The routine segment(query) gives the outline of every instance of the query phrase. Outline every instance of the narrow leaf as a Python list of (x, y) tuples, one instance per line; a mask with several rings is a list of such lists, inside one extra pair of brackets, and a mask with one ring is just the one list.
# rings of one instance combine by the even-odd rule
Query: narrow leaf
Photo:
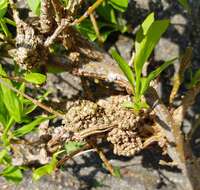
[(23, 178), (23, 176), (21, 170), (20, 171), (19, 167), (15, 166), (9, 166), (1, 172), (0, 175), (1, 176), (5, 177), (8, 181), (14, 181), (12, 182), (19, 183)]
[[(146, 30), (146, 34), (145, 36), (141, 38), (141, 35), (137, 35), (136, 42), (136, 53), (134, 62), (134, 66), (137, 78), (140, 77), (144, 63), (147, 61), (152, 52), (162, 35), (166, 30), (169, 24), (169, 20), (161, 20), (153, 22), (148, 30), (147, 32)], [(139, 32), (141, 33), (141, 29)]]
[(128, 6), (128, 0), (108, 0), (108, 3), (112, 5), (112, 7), (119, 11), (124, 12), (125, 12)]
[(57, 156), (61, 153), (65, 151), (60, 151), (56, 153), (55, 153), (52, 158), (52, 159), (49, 164), (47, 164), (33, 171), (33, 176), (32, 176), (34, 180), (38, 180), (43, 176), (49, 174), (51, 174), (55, 169), (58, 161), (57, 158)]
[(7, 11), (8, 4), (8, 0), (0, 0), (0, 18), (3, 18)]
[(35, 129), (36, 129), (37, 126), (41, 123), (49, 119), (49, 117), (41, 117), (43, 116), (39, 117), (33, 121), (25, 125), (20, 128), (13, 131), (13, 135), (16, 137), (20, 137), (25, 135), (29, 133)]
[(158, 75), (170, 65), (174, 63), (173, 62), (178, 58), (174, 58), (174, 59), (167, 61), (160, 66), (149, 74), (146, 78), (143, 78), (142, 83), (141, 94), (143, 95), (145, 93), (149, 86), (151, 81), (155, 79)]
[[(0, 89), (1, 87), (3, 97), (3, 101), (11, 117), (12, 116), (16, 122), (20, 122), (22, 113), (22, 105), (20, 101), (18, 96), (12, 91), (2, 84), (0, 84)], [(1, 65), (0, 66), (0, 79), (1, 77), (2, 76), (7, 76)], [(11, 81), (8, 79), (3, 79), (2, 77), (1, 81), (2, 80), (10, 85), (12, 85)]]
[(111, 51), (112, 56), (116, 61), (119, 65), (120, 68), (123, 72), (127, 78), (132, 87), (133, 88), (135, 84), (135, 80), (133, 72), (127, 62), (114, 50)]
[(67, 153), (68, 154), (69, 154), (78, 150), (84, 146), (86, 144), (82, 142), (80, 142), (70, 141), (65, 144), (65, 149)]

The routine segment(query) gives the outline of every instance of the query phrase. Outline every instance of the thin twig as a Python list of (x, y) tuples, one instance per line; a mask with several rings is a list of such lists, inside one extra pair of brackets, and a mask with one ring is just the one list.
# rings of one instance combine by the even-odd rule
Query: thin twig
[(93, 13), (90, 14), (90, 19), (92, 23), (94, 29), (98, 40), (100, 46), (102, 46), (103, 40), (100, 34), (99, 30), (98, 25), (95, 18)]
[(32, 102), (36, 105), (40, 107), (48, 112), (53, 114), (59, 117), (62, 117), (63, 119), (63, 114), (60, 113), (52, 109), (52, 108), (45, 105), (35, 99), (34, 99), (31, 97), (20, 91), (9, 84), (0, 78), (0, 83), (11, 90), (19, 94)]
[(192, 57), (192, 48), (190, 47), (188, 47), (185, 52), (183, 56), (181, 57), (180, 61), (180, 65), (178, 71), (175, 73), (173, 81), (173, 86), (170, 96), (170, 103), (172, 103), (176, 95), (177, 94), (181, 84), (182, 83), (184, 78), (184, 74), (187, 68), (190, 66)]
[(97, 0), (93, 5), (89, 7), (85, 13), (79, 18), (75, 20), (72, 24), (73, 25), (79, 24), (84, 20), (92, 13), (94, 12), (94, 10), (105, 0)]
[(103, 162), (108, 170), (111, 174), (113, 176), (115, 176), (115, 172), (113, 167), (109, 162), (104, 153), (100, 148), (96, 147), (96, 151)]
[(71, 159), (78, 154), (86, 150), (91, 149), (91, 145), (87, 144), (84, 145), (84, 146), (77, 150), (73, 152), (69, 155), (66, 156), (57, 163), (57, 167), (59, 167), (63, 165), (67, 160)]
[(99, 6), (104, 0), (97, 0), (92, 6), (88, 8), (88, 9), (80, 18), (75, 20), (72, 22), (71, 23), (71, 18), (65, 19), (66, 18), (62, 18), (60, 24), (51, 36), (48, 38), (47, 39), (44, 44), (45, 47), (49, 47), (60, 34), (65, 29), (68, 27), (69, 27), (79, 24), (84, 20)]

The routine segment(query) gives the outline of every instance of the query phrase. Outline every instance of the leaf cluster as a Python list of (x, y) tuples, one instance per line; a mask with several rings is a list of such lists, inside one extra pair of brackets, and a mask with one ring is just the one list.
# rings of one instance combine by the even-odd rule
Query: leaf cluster
[(112, 50), (112, 55), (119, 65), (119, 66), (127, 78), (132, 88), (133, 96), (134, 96), (133, 101), (133, 103), (129, 103), (131, 102), (125, 104), (127, 107), (132, 108), (137, 111), (141, 110), (142, 108), (146, 108), (148, 107), (144, 100), (142, 100), (142, 97), (150, 86), (150, 82), (155, 79), (158, 75), (170, 65), (171, 65), (176, 58), (171, 60), (167, 61), (146, 76), (142, 76), (142, 72), (144, 65), (148, 60), (151, 54), (162, 35), (166, 30), (169, 24), (169, 20), (155, 20), (154, 15), (154, 13), (149, 14), (147, 17), (141, 25), (136, 35), (135, 46), (135, 55), (132, 67), (114, 50)]

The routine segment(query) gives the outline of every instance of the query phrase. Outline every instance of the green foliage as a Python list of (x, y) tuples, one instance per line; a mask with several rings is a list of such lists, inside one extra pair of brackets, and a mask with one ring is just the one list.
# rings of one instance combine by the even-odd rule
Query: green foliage
[(48, 117), (40, 116), (31, 122), (23, 126), (18, 129), (15, 130), (11, 133), (15, 136), (13, 137), (18, 137), (18, 138), (23, 136), (29, 133), (35, 129), (39, 124), (49, 119), (52, 119), (52, 117)]
[(1, 0), (0, 3), (0, 18), (3, 18), (7, 11), (8, 4), (8, 0)]
[(200, 81), (200, 70), (199, 68), (196, 72), (195, 70), (195, 73), (192, 73), (191, 69), (190, 72), (190, 82), (186, 83), (186, 87), (189, 89), (190, 89), (196, 86)]
[(27, 0), (28, 5), (29, 7), (32, 11), (32, 12), (38, 16), (40, 15), (41, 0)]
[(189, 4), (188, 0), (178, 0), (178, 1), (184, 8), (190, 12), (191, 12), (191, 8)]
[(5, 178), (6, 180), (11, 181), (17, 183), (19, 183), (23, 178), (22, 172), (22, 168), (17, 166), (12, 166), (12, 159), (10, 154), (9, 156), (8, 149), (6, 148), (0, 151), (0, 164), (5, 166), (3, 170), (0, 172), (0, 176), (6, 177)]
[(128, 0), (122, 0), (124, 1), (120, 0), (108, 0), (108, 3), (115, 9), (121, 12), (125, 12), (128, 6)]
[[(119, 31), (123, 33), (127, 31), (127, 27), (125, 21), (122, 17), (121, 13), (125, 11), (127, 9), (128, 5), (128, 0), (122, 0), (124, 1), (118, 0), (107, 0), (109, 1), (104, 1), (98, 8), (97, 6), (96, 13), (99, 15), (97, 23), (100, 33), (101, 39), (102, 39), (104, 43), (108, 37), (111, 33), (115, 31)], [(86, 19), (86, 20), (80, 23), (77, 27), (78, 30), (91, 41), (95, 41), (97, 39), (97, 35), (90, 20), (91, 19)]]
[(34, 180), (38, 180), (39, 179), (43, 176), (49, 174), (51, 174), (55, 169), (58, 161), (57, 158), (58, 155), (64, 152), (65, 151), (60, 151), (56, 153), (53, 156), (51, 161), (49, 161), (51, 162), (33, 171), (33, 176), (32, 176)]
[(121, 178), (122, 176), (121, 177), (120, 167), (119, 166), (115, 166), (114, 169), (115, 178), (116, 177)]
[(46, 76), (42, 74), (38, 73), (34, 73), (32, 72), (30, 73), (25, 73), (24, 79), (28, 82), (35, 84), (39, 84), (39, 85), (43, 84), (46, 80)]
[(9, 166), (5, 168), (0, 174), (0, 176), (6, 177), (5, 178), (9, 181), (13, 181), (11, 182), (19, 183), (23, 178), (23, 176), (20, 168), (16, 166)]
[(156, 78), (160, 73), (170, 65), (172, 64), (175, 59), (173, 59), (169, 61), (167, 61), (149, 74), (148, 76), (144, 77), (142, 75), (143, 66), (150, 56), (152, 52), (162, 35), (166, 30), (169, 24), (169, 20), (159, 20), (155, 21), (154, 17), (154, 13), (151, 13), (144, 21), (141, 25), (141, 26), (136, 35), (135, 48), (135, 58), (133, 63), (134, 73), (131, 68), (125, 60), (114, 50), (111, 52), (114, 59), (118, 62), (119, 66), (127, 78), (133, 90), (134, 99), (132, 103), (125, 102), (124, 105), (137, 111), (147, 107), (147, 105), (142, 99), (142, 97), (150, 86), (150, 82)]
[[(14, 139), (22, 137), (28, 133), (36, 129), (37, 126), (42, 122), (49, 119), (51, 119), (55, 116), (48, 117), (40, 116), (35, 118), (29, 117), (29, 114), (36, 109), (37, 106), (31, 101), (26, 99), (21, 95), (19, 95), (12, 91), (7, 85), (11, 86), (13, 88), (17, 89), (22, 92), (25, 92), (26, 88), (25, 84), (14, 83), (9, 80), (7, 75), (1, 65), (0, 66), (0, 123), (0, 127), (3, 132), (0, 141), (2, 148), (0, 152), (0, 164), (5, 166), (0, 175), (6, 178), (7, 180), (15, 182), (20, 182), (22, 179), (22, 168), (18, 167), (12, 165), (12, 158), (9, 152), (11, 149), (10, 143), (11, 139)], [(36, 73), (36, 77), (35, 81), (32, 77), (32, 82), (38, 81), (38, 76), (44, 78), (43, 76)], [(45, 93), (44, 95), (39, 98), (41, 100), (49, 94)], [(22, 126), (12, 130), (18, 124), (17, 126)], [(41, 83), (45, 79), (40, 79)]]
[(70, 142), (65, 143), (65, 150), (67, 154), (69, 154), (78, 150), (84, 146), (86, 144), (82, 142), (68, 141)]
[[(126, 61), (127, 60), (125, 60), (114, 50), (113, 49), (111, 53), (113, 57), (118, 63), (120, 68), (123, 72), (127, 78), (132, 87), (136, 86), (135, 85), (135, 78), (134, 74), (132, 70)], [(134, 87), (133, 90), (134, 92)]]
[(10, 24), (13, 25), (13, 21), (12, 21), (9, 19), (4, 17), (7, 11), (8, 5), (8, 0), (1, 0), (0, 3), (0, 28), (6, 36), (7, 37), (11, 37), (11, 34), (8, 29), (6, 24)]
[[(5, 86), (2, 84), (0, 84), (0, 88), (2, 96), (2, 100), (11, 117), (17, 122), (20, 122), (22, 117), (22, 104), (17, 96), (13, 91), (9, 89)], [(7, 76), (5, 71), (3, 69), (1, 65), (0, 66), (0, 76), (4, 76), (5, 77)], [(8, 79), (3, 79), (5, 82), (12, 86), (12, 84), (10, 80)]]

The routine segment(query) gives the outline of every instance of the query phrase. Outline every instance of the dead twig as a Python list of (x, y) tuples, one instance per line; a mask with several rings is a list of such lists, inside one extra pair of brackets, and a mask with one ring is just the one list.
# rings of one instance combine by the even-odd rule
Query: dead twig
[(174, 77), (173, 82), (173, 86), (170, 96), (170, 103), (172, 103), (176, 95), (177, 94), (181, 84), (182, 83), (184, 78), (184, 74), (187, 68), (190, 66), (192, 57), (192, 48), (190, 47), (188, 47), (185, 52), (184, 54), (180, 59), (180, 64), (179, 68), (175, 74)]

